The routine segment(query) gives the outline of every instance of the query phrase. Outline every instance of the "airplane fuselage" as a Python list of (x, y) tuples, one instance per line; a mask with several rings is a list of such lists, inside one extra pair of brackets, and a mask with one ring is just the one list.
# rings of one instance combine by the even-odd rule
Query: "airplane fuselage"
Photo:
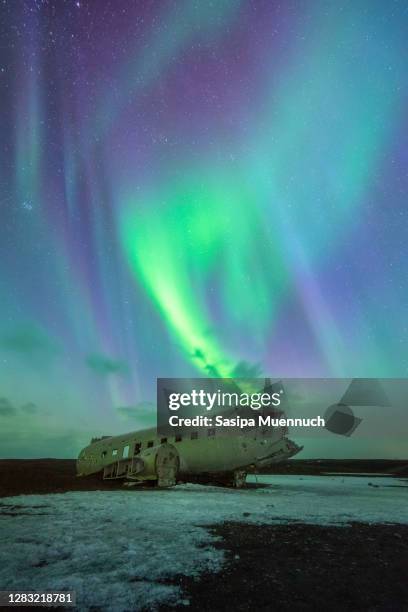
[[(81, 451), (77, 461), (77, 475), (86, 475), (104, 471), (104, 477), (121, 477), (136, 480), (156, 480), (157, 476), (154, 465), (156, 459), (155, 455), (160, 447), (172, 448), (177, 456), (177, 480), (187, 480), (194, 476), (231, 473), (264, 467), (287, 458), (297, 453), (300, 449), (286, 437), (284, 429), (279, 427), (267, 428), (254, 427), (243, 432), (230, 432), (224, 428), (200, 428), (188, 434), (169, 436), (159, 436), (155, 428), (132, 432), (122, 435), (105, 438), (95, 441)], [(134, 467), (135, 462), (139, 465), (137, 474)]]

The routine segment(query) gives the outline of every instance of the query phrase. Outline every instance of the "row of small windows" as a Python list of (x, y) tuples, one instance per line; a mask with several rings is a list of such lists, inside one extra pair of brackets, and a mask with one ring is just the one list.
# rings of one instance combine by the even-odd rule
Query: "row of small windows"
[[(134, 448), (133, 456), (139, 455), (142, 448), (142, 442), (136, 442)], [(122, 454), (122, 458), (128, 458), (129, 456), (130, 445), (126, 445), (123, 449)], [(206, 430), (208, 437), (215, 437), (215, 428)], [(190, 438), (192, 440), (198, 439), (198, 432), (196, 431), (191, 433)], [(146, 445), (146, 448), (153, 448), (155, 441), (153, 440), (149, 440)], [(117, 457), (119, 452), (117, 448), (113, 448), (111, 453), (113, 457)], [(181, 435), (175, 435), (175, 442), (182, 442), (183, 436)], [(160, 444), (164, 444), (167, 443), (168, 439), (167, 437), (160, 438)], [(107, 456), (107, 451), (105, 450), (101, 452), (101, 457), (104, 458)]]

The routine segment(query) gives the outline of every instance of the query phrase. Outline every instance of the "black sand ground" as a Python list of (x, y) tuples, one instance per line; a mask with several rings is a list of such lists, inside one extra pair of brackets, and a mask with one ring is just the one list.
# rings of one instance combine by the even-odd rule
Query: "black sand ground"
[(123, 489), (123, 483), (119, 481), (102, 481), (100, 475), (83, 478), (76, 477), (76, 464), (74, 460), (41, 459), (37, 460), (0, 460), (0, 497), (27, 494), (60, 493), (70, 491), (109, 489)]
[[(177, 608), (181, 610), (228, 611), (233, 610), (332, 611), (408, 612), (408, 525), (376, 525), (356, 524), (338, 527), (326, 527), (294, 523), (276, 526), (227, 523), (209, 529), (222, 538), (217, 545), (226, 551), (226, 565), (222, 573), (203, 575), (197, 580), (181, 576), (174, 582), (184, 588), (186, 604)], [(0, 497), (33, 493), (59, 493), (70, 491), (122, 488), (121, 482), (102, 482), (98, 476), (76, 478), (74, 460), (0, 460)], [(327, 472), (361, 472), (374, 474), (380, 472), (406, 477), (407, 473), (407, 462), (373, 462), (293, 461), (278, 467), (274, 473), (321, 474)], [(162, 611), (171, 609), (163, 605)]]
[[(253, 610), (300, 611), (335, 611), (406, 612), (408, 608), (408, 525), (376, 525), (354, 524), (350, 526), (328, 527), (299, 524), (272, 526), (257, 526), (245, 524), (230, 523), (212, 528), (212, 532), (224, 538), (218, 546), (226, 550), (228, 562), (223, 572), (217, 575), (209, 574), (202, 576), (197, 581), (181, 576), (177, 582), (183, 589), (192, 609), (207, 611)], [(186, 610), (186, 606), (177, 606), (181, 610)], [(161, 611), (171, 609), (164, 606)]]
[[(71, 491), (107, 489), (123, 489), (122, 481), (102, 481), (99, 475), (82, 478), (76, 478), (76, 461), (71, 459), (64, 460), (54, 459), (38, 459), (33, 460), (0, 460), (0, 497), (24, 494), (51, 493)], [(310, 474), (317, 475), (327, 473), (382, 473), (393, 475), (408, 476), (408, 461), (375, 460), (292, 460), (285, 463), (275, 465), (272, 473), (283, 474)]]

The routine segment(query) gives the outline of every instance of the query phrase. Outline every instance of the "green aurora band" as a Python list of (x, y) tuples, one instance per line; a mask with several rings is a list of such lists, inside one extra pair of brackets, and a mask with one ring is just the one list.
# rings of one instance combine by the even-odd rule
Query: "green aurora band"
[[(314, 272), (347, 235), (349, 226), (364, 214), (361, 208), (381, 160), (379, 155), (392, 135), (392, 120), (402, 112), (396, 73), (388, 68), (400, 64), (399, 40), (390, 41), (379, 50), (374, 40), (369, 44), (361, 43), (362, 31), (369, 37), (370, 27), (361, 11), (353, 8), (336, 21), (331, 7), (305, 30), (303, 47), (293, 49), (284, 72), (270, 84), (266, 78), (258, 109), (253, 114), (252, 129), (243, 142), (234, 143), (237, 161), (226, 162), (231, 143), (219, 141), (214, 156), (222, 160), (217, 166), (209, 159), (193, 170), (187, 160), (171, 161), (170, 166), (179, 165), (174, 175), (187, 178), (166, 178), (155, 188), (147, 187), (144, 194), (132, 195), (131, 185), (120, 204), (122, 210), (121, 235), (132, 270), (156, 305), (179, 345), (203, 373), (222, 376), (233, 375), (239, 349), (223, 341), (223, 330), (215, 329), (213, 321), (221, 318), (224, 329), (235, 329), (248, 340), (254, 354), (264, 355), (266, 338), (273, 329), (284, 300), (292, 290), (298, 293), (322, 354), (334, 375), (345, 375), (347, 370), (346, 350), (341, 350), (341, 334), (314, 278)], [(365, 68), (366, 63), (375, 61), (380, 77), (374, 80)], [(378, 364), (381, 352), (378, 346), (368, 352), (368, 359)], [(350, 71), (352, 56), (359, 57)], [(332, 69), (327, 71), (327, 56)], [(390, 37), (384, 26), (384, 37)]]

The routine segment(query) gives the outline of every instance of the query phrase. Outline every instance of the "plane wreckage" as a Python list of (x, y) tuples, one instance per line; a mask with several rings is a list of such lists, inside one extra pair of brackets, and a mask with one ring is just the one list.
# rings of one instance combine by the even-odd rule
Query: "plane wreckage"
[[(240, 487), (245, 483), (246, 473), (267, 467), (292, 457), (303, 449), (287, 437), (287, 425), (265, 426), (266, 414), (259, 411), (259, 419), (251, 419), (256, 425), (243, 428), (214, 427), (206, 417), (199, 417), (200, 424), (187, 429), (172, 431), (160, 434), (160, 429), (152, 428), (112, 437), (95, 438), (81, 451), (77, 461), (77, 473), (81, 476), (100, 473), (103, 479), (122, 479), (129, 484), (151, 483), (163, 487), (173, 486), (178, 482), (218, 483)], [(339, 381), (347, 386), (340, 399), (328, 407), (322, 423), (327, 431), (349, 437), (363, 420), (354, 416), (352, 406), (390, 407), (391, 403), (377, 379), (352, 379), (347, 384), (346, 379), (291, 379), (302, 383), (298, 397), (306, 396), (302, 385), (307, 384), (311, 401), (318, 398), (326, 388), (332, 388), (337, 394)], [(268, 416), (275, 417), (274, 423), (280, 423), (280, 419), (288, 409), (288, 398), (281, 382), (272, 384), (266, 378), (264, 390), (271, 394), (279, 388), (284, 395), (286, 406), (273, 407)], [(223, 413), (223, 417), (236, 422), (246, 420), (254, 415), (249, 408), (236, 405)]]
[[(264, 427), (258, 426), (228, 432), (228, 428), (208, 427), (199, 427), (181, 431), (176, 431), (171, 435), (160, 435), (156, 428), (135, 431), (119, 436), (96, 438), (80, 452), (77, 462), (77, 474), (83, 476), (99, 473), (104, 480), (123, 479), (127, 485), (149, 483), (156, 484), (160, 487), (169, 487), (181, 482), (216, 483), (236, 487), (244, 486), (247, 473), (287, 459), (298, 453), (302, 448), (287, 438), (287, 427)], [(236, 417), (241, 412), (247, 414), (248, 410), (237, 407), (231, 410)], [(275, 411), (275, 416), (284, 415), (283, 411)]]

